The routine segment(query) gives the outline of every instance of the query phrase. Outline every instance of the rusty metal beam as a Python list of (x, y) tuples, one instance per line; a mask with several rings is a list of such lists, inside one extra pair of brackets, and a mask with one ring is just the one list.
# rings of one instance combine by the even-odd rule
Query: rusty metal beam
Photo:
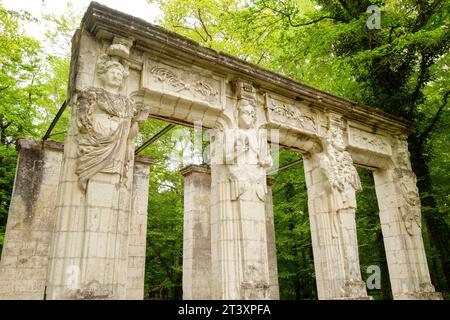
[(169, 132), (169, 131), (177, 125), (174, 124), (169, 124), (160, 131), (145, 142), (135, 150), (135, 153), (136, 155), (143, 151), (143, 150), (156, 141), (160, 138), (165, 134)]
[(54, 128), (65, 110), (68, 104), (66, 99), (58, 111), (50, 126), (44, 136), (42, 140), (44, 141), (48, 139), (51, 135), (51, 133)]

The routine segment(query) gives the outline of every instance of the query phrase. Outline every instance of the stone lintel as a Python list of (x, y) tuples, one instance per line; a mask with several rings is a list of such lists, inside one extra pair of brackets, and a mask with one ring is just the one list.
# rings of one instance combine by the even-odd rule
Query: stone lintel
[(210, 174), (211, 172), (211, 170), (209, 166), (207, 165), (201, 164), (203, 165), (189, 165), (181, 169), (180, 172), (184, 177), (188, 176), (194, 173), (199, 173)]

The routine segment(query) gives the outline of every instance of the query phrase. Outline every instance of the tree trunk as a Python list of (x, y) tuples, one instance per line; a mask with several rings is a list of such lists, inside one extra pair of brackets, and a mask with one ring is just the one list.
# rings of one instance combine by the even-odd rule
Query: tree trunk
[(432, 184), (428, 163), (426, 156), (426, 152), (423, 141), (419, 141), (415, 135), (411, 137), (411, 156), (413, 169), (418, 179), (417, 183), (420, 194), (422, 208), (423, 218), (427, 226), (431, 244), (435, 247), (439, 256), (439, 261), (442, 266), (443, 273), (441, 276), (444, 280), (437, 283), (437, 291), (447, 291), (450, 287), (450, 262), (449, 257), (450, 231), (443, 217), (437, 211), (437, 205), (433, 195)]

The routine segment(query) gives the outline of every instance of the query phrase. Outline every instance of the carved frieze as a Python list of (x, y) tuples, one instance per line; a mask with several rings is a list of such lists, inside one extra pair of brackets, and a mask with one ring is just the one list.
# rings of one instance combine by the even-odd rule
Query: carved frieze
[(368, 150), (383, 155), (392, 156), (392, 150), (390, 144), (388, 140), (385, 136), (378, 134), (374, 134), (360, 129), (355, 127), (349, 126), (349, 136), (348, 142), (349, 146), (364, 150)]
[(177, 68), (171, 65), (155, 61), (145, 54), (142, 76), (142, 88), (151, 91), (155, 91), (195, 102), (200, 102), (213, 108), (222, 110), (224, 105), (225, 99), (224, 80), (214, 76), (204, 75), (194, 70), (187, 70), (183, 67)]
[(266, 98), (266, 105), (267, 119), (268, 123), (279, 127), (283, 127), (300, 133), (304, 133), (312, 135), (317, 135), (317, 116), (314, 111), (310, 110), (307, 106), (301, 105), (292, 100), (279, 97), (273, 94), (267, 93)]

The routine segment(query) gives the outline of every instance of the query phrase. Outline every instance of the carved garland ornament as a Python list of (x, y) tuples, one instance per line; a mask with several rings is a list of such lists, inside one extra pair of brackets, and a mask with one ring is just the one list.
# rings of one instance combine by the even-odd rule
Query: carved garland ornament
[(209, 97), (213, 97), (218, 96), (219, 92), (210, 84), (204, 81), (196, 81), (194, 88), (191, 88), (191, 85), (180, 79), (176, 74), (169, 70), (165, 68), (161, 67), (152, 67), (151, 71), (157, 78), (160, 82), (167, 82), (178, 92), (185, 90), (188, 90), (194, 93), (197, 93), (203, 96)]
[(307, 111), (303, 110), (300, 110), (296, 107), (292, 105), (283, 103), (281, 104), (276, 103), (274, 99), (270, 99), (268, 106), (269, 111), (281, 117), (281, 119), (274, 119), (277, 122), (281, 121), (286, 122), (282, 120), (284, 117), (290, 125), (294, 125), (306, 130), (316, 132), (317, 128), (315, 121), (311, 114)]

